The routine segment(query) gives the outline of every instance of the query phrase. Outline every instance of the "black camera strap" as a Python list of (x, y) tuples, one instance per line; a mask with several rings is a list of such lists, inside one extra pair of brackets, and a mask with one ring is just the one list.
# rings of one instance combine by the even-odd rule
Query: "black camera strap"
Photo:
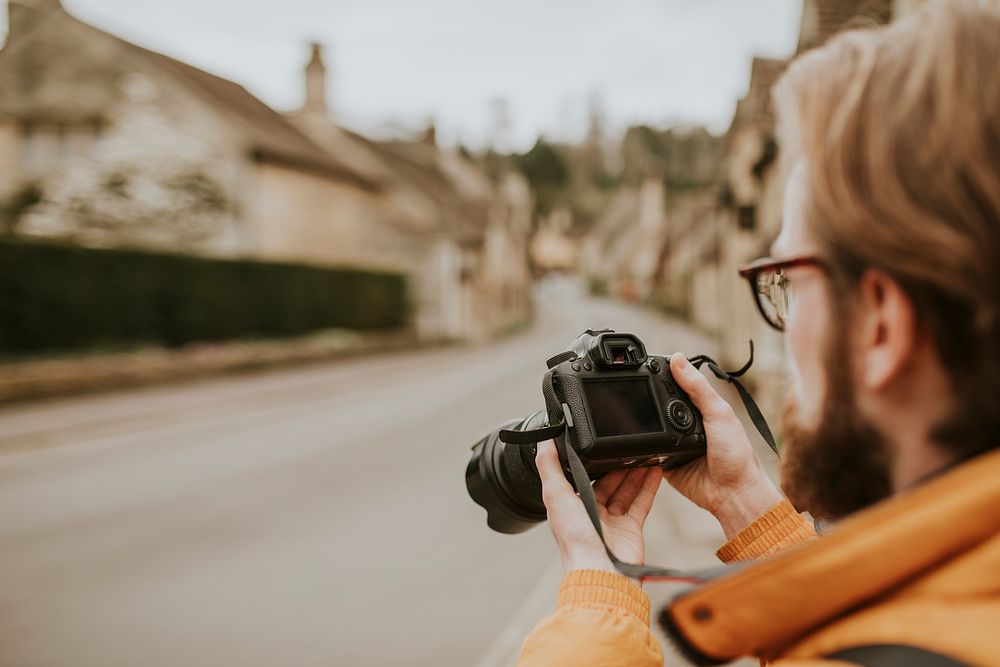
[[(619, 560), (607, 546), (602, 529), (598, 504), (589, 475), (574, 448), (566, 445), (566, 439), (557, 437), (566, 433), (567, 425), (564, 415), (550, 415), (553, 424), (537, 429), (522, 431), (500, 430), (499, 437), (504, 443), (517, 446), (526, 446), (550, 439), (555, 439), (561, 457), (568, 462), (573, 483), (614, 567), (624, 575), (642, 580), (677, 580), (695, 583), (702, 583), (713, 580), (741, 566), (726, 566), (709, 570), (687, 571), (628, 563)], [(749, 361), (740, 369), (733, 372), (726, 372), (712, 359), (703, 354), (688, 359), (698, 369), (705, 363), (718, 378), (731, 383), (736, 387), (752, 421), (760, 434), (772, 450), (777, 454), (777, 448), (772, 434), (761, 412), (750, 394), (737, 378), (745, 374), (753, 362), (754, 348), (751, 340)], [(553, 371), (549, 370), (543, 378), (543, 392), (547, 405), (561, 405), (553, 385)]]
[(754, 360), (754, 343), (750, 339), (749, 344), (750, 355), (747, 362), (739, 369), (735, 371), (725, 371), (711, 358), (706, 355), (698, 355), (688, 359), (697, 369), (706, 364), (716, 377), (733, 385), (738, 393), (753, 424), (771, 450), (777, 455), (779, 455), (778, 449), (772, 433), (761, 411), (745, 386), (737, 379), (746, 373), (752, 365)]
[(716, 568), (711, 570), (687, 571), (628, 563), (619, 560), (607, 545), (603, 533), (598, 504), (589, 477), (582, 462), (572, 446), (566, 446), (564, 442), (561, 449), (569, 463), (571, 475), (575, 486), (594, 527), (600, 537), (606, 553), (614, 567), (624, 575), (642, 580), (659, 580), (682, 581), (694, 583), (704, 583), (731, 571), (729, 567)]

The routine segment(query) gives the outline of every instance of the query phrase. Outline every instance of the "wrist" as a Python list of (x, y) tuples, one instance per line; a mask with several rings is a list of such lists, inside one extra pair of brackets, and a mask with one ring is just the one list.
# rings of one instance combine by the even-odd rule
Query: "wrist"
[(739, 487), (724, 495), (710, 510), (720, 524), (727, 539), (731, 539), (746, 527), (752, 523), (780, 502), (785, 497), (765, 475), (762, 478)]
[(563, 572), (568, 573), (574, 570), (598, 570), (608, 572), (617, 572), (607, 555), (603, 552), (599, 553), (584, 553), (566, 554), (562, 555)]

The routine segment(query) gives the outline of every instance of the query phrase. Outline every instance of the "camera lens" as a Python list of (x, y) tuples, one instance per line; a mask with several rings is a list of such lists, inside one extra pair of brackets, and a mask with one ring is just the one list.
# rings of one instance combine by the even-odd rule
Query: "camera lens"
[(668, 403), (666, 411), (667, 418), (670, 424), (677, 430), (683, 432), (689, 431), (694, 426), (694, 414), (686, 403), (678, 399), (674, 399)]
[(522, 532), (546, 519), (546, 511), (541, 499), (542, 492), (541, 483), (534, 460), (535, 447), (506, 445), (499, 438), (499, 431), (505, 429), (519, 431), (537, 429), (545, 424), (547, 418), (542, 410), (523, 420), (513, 420), (503, 424), (473, 446), (473, 454), (466, 470), (466, 482), (468, 491), (473, 500), (487, 511), (487, 522), (490, 528), (499, 532), (511, 534)]

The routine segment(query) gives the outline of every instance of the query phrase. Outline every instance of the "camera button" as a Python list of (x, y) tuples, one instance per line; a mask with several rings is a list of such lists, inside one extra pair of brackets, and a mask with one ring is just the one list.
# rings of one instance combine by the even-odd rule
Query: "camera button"
[(682, 441), (685, 446), (690, 447), (698, 447), (705, 446), (706, 442), (706, 439), (704, 435), (697, 434), (693, 434), (686, 437)]
[(668, 392), (672, 397), (677, 395), (675, 386), (675, 382), (668, 363), (664, 368), (662, 379)]
[(676, 430), (682, 432), (688, 432), (693, 428), (695, 421), (694, 415), (689, 407), (685, 402), (678, 399), (671, 399), (666, 406), (666, 415), (668, 423)]
[(571, 366), (572, 370), (578, 372), (582, 369), (581, 368), (580, 364), (574, 362)]
[(584, 366), (585, 370), (590, 371), (594, 370), (593, 369), (593, 367), (590, 362), (585, 362)]
[(649, 370), (653, 373), (659, 373), (660, 369), (660, 365), (656, 360), (651, 358), (647, 362), (647, 366)]

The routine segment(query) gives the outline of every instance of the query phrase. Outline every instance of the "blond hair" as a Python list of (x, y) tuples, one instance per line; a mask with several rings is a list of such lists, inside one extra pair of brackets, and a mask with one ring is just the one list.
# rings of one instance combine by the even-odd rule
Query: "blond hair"
[(1000, 438), (1000, 8), (996, 2), (952, 1), (930, 3), (922, 12), (882, 29), (846, 32), (794, 62), (773, 90), (783, 159), (805, 162), (808, 174), (808, 225), (830, 267), (838, 293), (847, 294), (866, 268), (882, 269), (900, 283), (914, 302), (922, 329), (930, 335), (953, 380), (961, 413), (937, 432), (940, 440), (969, 451), (995, 446)]

